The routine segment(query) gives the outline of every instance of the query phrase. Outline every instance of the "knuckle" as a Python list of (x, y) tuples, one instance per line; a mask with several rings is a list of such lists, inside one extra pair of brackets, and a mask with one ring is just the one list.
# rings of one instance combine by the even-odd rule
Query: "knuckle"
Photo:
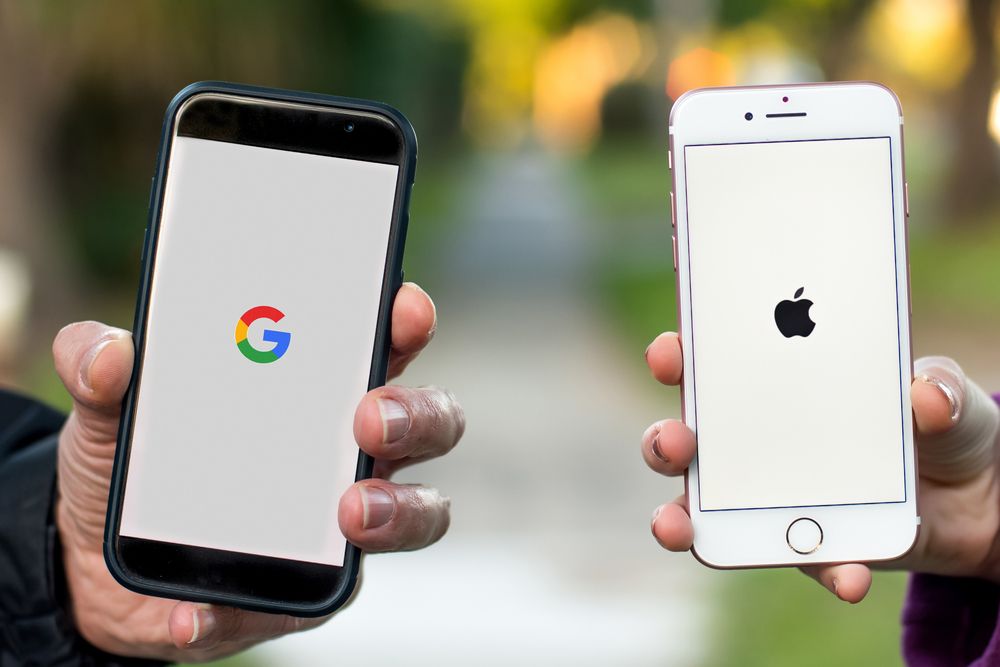
[(427, 418), (426, 427), (443, 441), (448, 449), (455, 445), (461, 437), (465, 429), (465, 416), (464, 411), (453, 392), (449, 389), (431, 385), (422, 387), (418, 390), (421, 396), (423, 411)]
[(436, 489), (418, 485), (407, 486), (407, 502), (408, 510), (405, 517), (406, 528), (398, 532), (393, 539), (392, 549), (417, 549), (425, 547), (439, 540), (446, 532), (450, 524), (450, 499), (444, 496)]

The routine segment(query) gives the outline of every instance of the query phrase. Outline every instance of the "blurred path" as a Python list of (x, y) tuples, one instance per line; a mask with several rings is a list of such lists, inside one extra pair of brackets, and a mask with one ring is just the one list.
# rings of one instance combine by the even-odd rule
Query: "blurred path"
[(706, 587), (712, 578), (689, 556), (664, 553), (648, 533), (651, 509), (682, 492), (680, 480), (665, 481), (647, 470), (638, 452), (642, 430), (656, 418), (678, 413), (672, 391), (657, 391), (641, 370), (641, 350), (623, 350), (588, 295), (589, 227), (566, 171), (538, 155), (521, 155), (477, 164), (468, 174), (460, 230), (441, 250), (440, 273), (451, 287), (434, 289), (441, 323), (433, 345), (404, 377), (407, 384), (435, 383), (453, 388), (466, 408), (469, 426), (463, 442), (448, 458), (403, 472), (401, 480), (434, 483), (453, 498), (453, 525), (446, 539), (422, 553), (368, 557), (363, 591), (353, 606), (325, 628), (263, 646), (256, 655), (264, 664), (313, 665), (512, 665), (692, 665), (705, 653)]

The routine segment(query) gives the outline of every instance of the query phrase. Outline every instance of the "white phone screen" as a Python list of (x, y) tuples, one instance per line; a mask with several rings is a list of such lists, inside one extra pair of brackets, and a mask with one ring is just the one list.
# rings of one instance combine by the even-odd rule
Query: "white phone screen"
[(698, 441), (698, 475), (701, 511), (894, 502), (905, 502), (904, 431), (902, 364), (897, 289), (896, 234), (894, 223), (892, 171), (889, 136), (851, 139), (698, 145), (684, 147), (693, 367), (694, 420)]
[(340, 566), (347, 546), (337, 522), (338, 499), (355, 479), (358, 451), (352, 428), (355, 408), (368, 387), (398, 171), (398, 166), (179, 136), (172, 143), (150, 296), (145, 348), (120, 527), (123, 536)]

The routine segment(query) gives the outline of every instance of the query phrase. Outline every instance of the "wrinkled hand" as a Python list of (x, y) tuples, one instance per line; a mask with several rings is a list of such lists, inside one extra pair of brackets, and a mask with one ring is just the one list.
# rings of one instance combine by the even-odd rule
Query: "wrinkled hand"
[[(1000, 425), (999, 407), (981, 388), (967, 378), (956, 362), (944, 357), (925, 357), (915, 362), (915, 379), (910, 390), (917, 432), (916, 441), (920, 477), (918, 503), (922, 523), (915, 547), (900, 560), (872, 565), (879, 568), (908, 570), (954, 576), (970, 576), (1000, 581), (1000, 492), (998, 488), (998, 433)], [(642, 456), (654, 471), (669, 476), (683, 475), (695, 455), (696, 442), (693, 432), (680, 421), (668, 419), (656, 422), (647, 429), (642, 440)], [(806, 567), (801, 569), (843, 600), (855, 603), (863, 599), (872, 584), (869, 567), (858, 563)], [(663, 547), (672, 551), (689, 551), (694, 536), (685, 495), (656, 509), (651, 527), (654, 536)], [(679, 338), (672, 332), (658, 336), (647, 349), (646, 360), (655, 378), (665, 385), (679, 385), (683, 369)]]
[[(56, 519), (63, 545), (65, 568), (76, 627), (90, 643), (112, 654), (188, 662), (208, 660), (236, 653), (260, 641), (320, 624), (327, 619), (305, 619), (143, 596), (123, 588), (113, 579), (103, 560), (102, 541), (121, 402), (132, 370), (133, 346), (129, 332), (94, 322), (71, 324), (60, 331), (52, 345), (56, 369), (75, 403), (60, 436)], [(410, 550), (424, 547), (441, 538), (449, 526), (449, 501), (432, 488), (389, 483), (385, 478), (400, 467), (445, 454), (457, 443), (464, 430), (464, 414), (452, 395), (443, 389), (387, 386), (369, 391), (356, 410), (354, 429), (358, 445), (376, 459), (375, 478), (356, 483), (341, 497), (338, 524), (347, 538), (367, 552)], [(396, 377), (432, 338), (437, 321), (432, 300), (418, 287), (407, 282), (399, 291), (392, 311), (392, 342), (389, 376)]]

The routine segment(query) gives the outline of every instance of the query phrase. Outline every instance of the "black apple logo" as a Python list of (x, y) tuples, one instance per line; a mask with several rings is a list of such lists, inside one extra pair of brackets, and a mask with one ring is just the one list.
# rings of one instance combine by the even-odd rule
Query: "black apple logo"
[(804, 287), (800, 287), (794, 294), (794, 300), (784, 300), (778, 303), (774, 312), (775, 322), (781, 334), (787, 338), (798, 336), (806, 337), (811, 334), (816, 324), (809, 316), (809, 311), (814, 303), (808, 299), (798, 299), (803, 295)]

